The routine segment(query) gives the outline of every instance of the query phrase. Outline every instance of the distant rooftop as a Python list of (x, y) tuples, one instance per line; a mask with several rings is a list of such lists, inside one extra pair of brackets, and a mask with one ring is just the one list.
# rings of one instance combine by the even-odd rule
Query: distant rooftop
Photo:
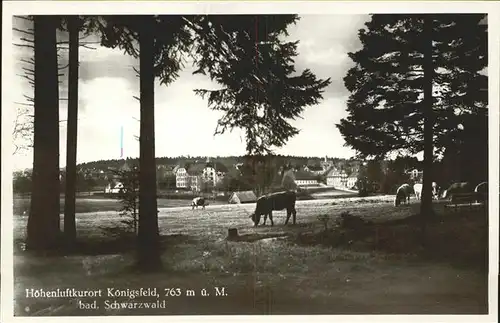
[(204, 163), (194, 163), (196, 164), (191, 164), (189, 168), (187, 169), (187, 173), (190, 175), (198, 175), (202, 174), (204, 167), (205, 169), (206, 164)]

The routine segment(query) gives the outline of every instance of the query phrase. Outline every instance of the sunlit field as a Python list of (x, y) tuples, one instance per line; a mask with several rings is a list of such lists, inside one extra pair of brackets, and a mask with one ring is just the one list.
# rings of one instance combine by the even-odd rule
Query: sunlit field
[[(76, 213), (90, 213), (104, 211), (117, 211), (121, 209), (122, 205), (119, 199), (99, 196), (80, 195), (76, 199)], [(353, 195), (353, 193), (335, 189), (333, 188), (321, 188), (319, 192), (312, 190), (310, 195), (314, 198), (320, 199), (341, 197), (344, 196)], [(15, 196), (13, 200), (13, 211), (14, 215), (21, 215), (29, 213), (30, 201), (30, 197)], [(181, 199), (175, 199), (157, 198), (158, 208), (167, 208), (187, 206), (191, 204), (191, 198)], [(221, 200), (208, 199), (208, 203), (212, 205), (217, 205), (228, 204)], [(60, 200), (60, 212), (64, 213), (64, 197), (62, 196)]]
[[(427, 242), (433, 246), (424, 251), (419, 244), (418, 224), (411, 215), (418, 213), (419, 204), (413, 200), (409, 206), (393, 207), (393, 195), (362, 198), (342, 198), (297, 202), (297, 225), (284, 226), (285, 211), (274, 212), (274, 225), (254, 227), (248, 216), (256, 204), (230, 205), (210, 205), (204, 210), (184, 206), (165, 208), (160, 207), (159, 219), (162, 247), (163, 273), (139, 274), (134, 271), (134, 239), (126, 237), (117, 237), (109, 233), (121, 225), (116, 211), (91, 212), (77, 215), (79, 248), (76, 254), (33, 256), (22, 249), (27, 216), (15, 216), (15, 315), (26, 315), (221, 314), (404, 314), (470, 314), (487, 313), (487, 219), (485, 206), (445, 212), (442, 202), (435, 202), (437, 216), (427, 227)], [(163, 292), (165, 288), (180, 288), (180, 296), (142, 297), (139, 302), (165, 300), (165, 308), (112, 309), (106, 306), (111, 301), (126, 303), (132, 301), (125, 298), (112, 299), (103, 291), (112, 287), (123, 289), (155, 287)], [(25, 288), (41, 288), (48, 290), (57, 288), (102, 289), (103, 295), (96, 299), (97, 309), (79, 309), (78, 298), (42, 299), (26, 298)], [(350, 230), (341, 229), (337, 223), (341, 213), (346, 211), (373, 223), (365, 228)], [(226, 240), (228, 228), (237, 228), (240, 235), (238, 241)], [(215, 287), (224, 288), (225, 296), (215, 296)], [(318, 215), (326, 215), (330, 218), (326, 223), (319, 220)], [(202, 296), (200, 292), (204, 287), (211, 296)], [(196, 291), (194, 296), (185, 294), (190, 290)]]
[[(122, 207), (120, 200), (116, 199), (95, 197), (95, 198), (89, 197), (91, 198), (76, 198), (76, 213), (92, 213), (104, 211), (119, 211)], [(164, 208), (188, 206), (192, 203), (190, 199), (164, 199), (160, 198), (157, 200), (159, 208)], [(13, 211), (14, 215), (22, 215), (24, 212), (29, 213), (30, 202), (30, 198), (13, 198)], [(61, 198), (61, 204), (60, 209), (61, 213), (64, 212), (64, 198)], [(224, 202), (210, 200), (208, 203), (218, 205)]]

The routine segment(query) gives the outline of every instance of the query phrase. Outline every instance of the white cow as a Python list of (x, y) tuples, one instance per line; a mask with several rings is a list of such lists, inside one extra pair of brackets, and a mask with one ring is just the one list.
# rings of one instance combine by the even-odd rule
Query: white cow
[[(413, 189), (417, 200), (420, 200), (421, 198), (422, 193), (423, 185), (422, 183), (418, 183), (413, 186)], [(438, 199), (438, 187), (436, 182), (432, 182), (432, 195), (434, 199)]]
[(416, 199), (419, 200), (421, 199), (421, 196), (423, 185), (424, 184), (418, 183), (414, 185), (413, 188), (415, 195)]

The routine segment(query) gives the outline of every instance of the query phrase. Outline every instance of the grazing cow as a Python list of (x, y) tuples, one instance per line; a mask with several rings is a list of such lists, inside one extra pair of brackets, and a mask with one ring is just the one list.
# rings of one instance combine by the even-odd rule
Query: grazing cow
[(204, 210), (206, 208), (204, 207), (210, 204), (204, 199), (206, 198), (202, 197), (197, 197), (193, 199), (191, 204), (193, 211), (195, 207), (198, 208), (198, 206), (202, 206)]
[(443, 193), (442, 197), (445, 199), (450, 198), (454, 195), (452, 194), (461, 193), (469, 193), (473, 192), (473, 188), (471, 184), (468, 182), (461, 182), (459, 183), (454, 183), (449, 186)]
[(474, 192), (477, 193), (477, 201), (478, 203), (486, 201), (488, 197), (488, 183), (486, 182), (482, 182), (476, 186)]
[(411, 192), (411, 188), (408, 183), (407, 185), (406, 183), (402, 185), (397, 189), (394, 205), (397, 206), (398, 206), (402, 203), (401, 202), (409, 203), (410, 199)]
[(256, 204), (256, 208), (253, 214), (250, 215), (250, 217), (254, 223), (255, 227), (259, 224), (261, 216), (264, 215), (264, 226), (266, 222), (268, 216), (272, 227), (274, 224), (272, 214), (273, 210), (279, 211), (280, 210), (286, 209), (287, 213), (287, 217), (284, 225), (288, 224), (291, 215), (293, 215), (293, 224), (296, 225), (296, 211), (295, 207), (296, 199), (296, 193), (293, 191), (285, 191), (283, 192), (278, 192), (262, 196), (257, 200)]

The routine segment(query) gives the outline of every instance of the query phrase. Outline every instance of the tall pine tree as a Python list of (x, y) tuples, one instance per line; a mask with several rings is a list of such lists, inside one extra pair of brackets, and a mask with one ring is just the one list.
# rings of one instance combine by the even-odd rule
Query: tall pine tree
[(137, 264), (140, 269), (149, 271), (161, 269), (161, 257), (159, 245), (159, 235), (156, 184), (154, 106), (155, 78), (159, 78), (161, 84), (168, 84), (175, 80), (182, 65), (182, 55), (186, 53), (192, 41), (184, 20), (183, 16), (107, 16), (100, 19), (100, 29), (102, 37), (102, 45), (109, 47), (119, 47), (123, 49), (130, 55), (140, 59), (140, 123), (139, 192), (139, 219), (137, 249)]
[[(212, 29), (201, 37), (197, 50), (202, 55), (200, 72), (208, 71), (212, 79), (224, 87), (217, 90), (197, 90), (196, 92), (203, 97), (208, 97), (208, 105), (214, 110), (221, 111), (225, 113), (219, 121), (215, 134), (221, 134), (235, 128), (244, 129), (246, 136), (246, 150), (249, 155), (256, 155), (270, 153), (272, 149), (282, 147), (288, 140), (300, 132), (288, 122), (300, 116), (305, 107), (318, 104), (322, 98), (322, 92), (330, 83), (330, 79), (318, 79), (309, 69), (296, 73), (293, 60), (297, 55), (297, 42), (285, 41), (283, 37), (288, 36), (287, 27), (299, 20), (296, 15), (263, 16), (212, 16), (201, 28), (207, 29), (208, 24), (212, 25)], [(227, 50), (213, 47), (212, 42), (222, 40), (230, 46)]]
[(79, 70), (79, 33), (81, 28), (82, 22), (78, 16), (69, 16), (67, 19), (67, 27), (69, 34), (69, 61), (68, 90), (68, 104), (67, 127), (66, 166), (64, 216), (64, 232), (66, 243), (70, 246), (75, 242), (76, 236), (76, 220), (75, 216), (76, 210), (76, 191), (77, 173), (76, 169), (77, 161), (77, 150), (78, 98)]
[[(365, 28), (358, 32), (363, 48), (349, 55), (356, 65), (349, 70), (344, 82), (351, 94), (347, 103), (349, 115), (337, 125), (348, 145), (358, 151), (360, 156), (384, 157), (393, 152), (411, 155), (424, 152), (424, 187), (421, 214), (431, 213), (431, 180), (433, 158), (447, 149), (455, 147), (465, 148), (471, 139), (470, 133), (476, 131), (472, 137), (483, 145), (487, 145), (487, 131), (479, 131), (477, 127), (487, 121), (487, 96), (481, 89), (487, 86), (487, 77), (479, 73), (487, 66), (487, 35), (484, 27), (478, 24), (485, 16), (480, 14), (401, 15), (373, 15)], [(479, 160), (487, 160), (487, 156), (476, 156)]]
[(49, 250), (57, 248), (60, 230), (60, 201), (59, 138), (59, 101), (56, 30), (60, 24), (57, 16), (34, 16), (34, 59), (35, 63), (34, 74), (34, 138), (32, 188), (31, 202), (27, 228), (27, 249), (34, 250)]

